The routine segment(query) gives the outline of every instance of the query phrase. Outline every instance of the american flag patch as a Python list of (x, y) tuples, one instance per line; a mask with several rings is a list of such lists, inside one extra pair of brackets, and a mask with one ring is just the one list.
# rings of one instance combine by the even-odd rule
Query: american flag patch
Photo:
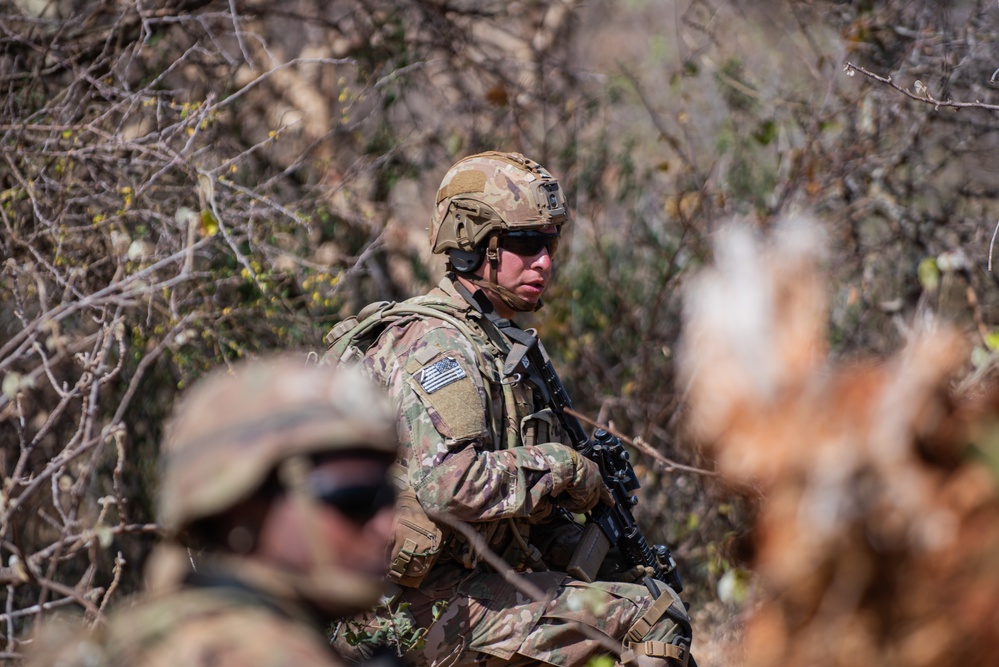
[(432, 393), (456, 381), (466, 377), (466, 373), (459, 363), (453, 357), (447, 357), (422, 368), (417, 374), (417, 379), (421, 387), (428, 393)]

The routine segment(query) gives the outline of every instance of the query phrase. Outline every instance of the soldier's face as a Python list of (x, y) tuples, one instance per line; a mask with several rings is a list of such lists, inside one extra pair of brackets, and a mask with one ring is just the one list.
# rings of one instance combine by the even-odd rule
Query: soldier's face
[[(553, 261), (547, 245), (540, 245), (533, 254), (524, 254), (524, 249), (517, 247), (516, 251), (504, 248), (502, 242), (498, 250), (499, 259), (494, 282), (511, 291), (531, 304), (537, 304), (550, 281)], [(502, 317), (511, 318), (515, 313), (500, 300), (489, 297)], [(492, 280), (492, 267), (487, 260), (480, 268), (483, 279)], [(553, 235), (558, 233), (557, 227), (550, 226), (537, 230), (543, 234)]]
[(308, 572), (325, 565), (335, 565), (344, 569), (380, 576), (387, 574), (387, 550), (394, 533), (394, 500), (386, 477), (387, 469), (385, 463), (365, 458), (342, 458), (321, 463), (310, 473), (308, 488), (315, 490), (308, 502), (290, 493), (278, 496), (272, 504), (259, 536), (257, 554), (263, 558), (296, 572)]

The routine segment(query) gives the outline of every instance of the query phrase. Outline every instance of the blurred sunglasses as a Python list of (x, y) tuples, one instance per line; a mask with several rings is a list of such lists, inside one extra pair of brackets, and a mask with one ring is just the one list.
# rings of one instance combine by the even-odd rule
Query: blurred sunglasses
[(358, 525), (364, 525), (384, 509), (394, 505), (396, 498), (395, 487), (387, 480), (381, 480), (376, 483), (351, 486), (325, 486), (320, 478), (313, 477), (308, 481), (309, 494), (317, 501), (334, 509)]
[(550, 258), (554, 257), (559, 245), (560, 233), (544, 233), (536, 231), (521, 231), (517, 232), (511, 232), (501, 235), (498, 240), (498, 246), (521, 257), (533, 257), (541, 253), (542, 249), (547, 249)]

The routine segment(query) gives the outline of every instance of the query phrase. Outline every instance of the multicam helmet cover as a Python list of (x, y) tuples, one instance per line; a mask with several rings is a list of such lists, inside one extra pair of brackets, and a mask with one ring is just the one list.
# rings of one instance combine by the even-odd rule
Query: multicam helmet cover
[(451, 167), (445, 175), (438, 191), (430, 232), (431, 251), (438, 254), (454, 250), (470, 252), (494, 232), (529, 230), (568, 224), (569, 219), (566, 198), (558, 182), (544, 167), (518, 153), (486, 152), (464, 158)]
[(391, 459), (398, 446), (393, 410), (368, 379), (348, 369), (306, 366), (303, 358), (282, 356), (266, 361), (245, 362), (232, 370), (218, 369), (194, 386), (181, 402), (168, 428), (160, 459), (161, 477), (159, 504), (161, 523), (174, 536), (195, 521), (219, 514), (251, 495), (281, 462), (294, 455), (349, 449), (381, 452)]

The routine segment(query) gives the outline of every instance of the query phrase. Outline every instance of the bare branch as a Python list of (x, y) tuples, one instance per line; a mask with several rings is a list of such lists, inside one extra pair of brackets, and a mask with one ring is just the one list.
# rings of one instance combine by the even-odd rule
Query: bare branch
[(856, 72), (881, 83), (887, 85), (911, 99), (931, 105), (938, 109), (942, 107), (959, 109), (966, 108), (975, 108), (993, 111), (999, 111), (999, 105), (980, 102), (981, 101), (964, 102), (949, 100), (939, 100), (932, 97), (924, 85), (915, 93), (896, 84), (890, 76), (884, 77), (878, 75), (852, 63), (848, 62), (844, 66), (844, 71), (851, 76)]

